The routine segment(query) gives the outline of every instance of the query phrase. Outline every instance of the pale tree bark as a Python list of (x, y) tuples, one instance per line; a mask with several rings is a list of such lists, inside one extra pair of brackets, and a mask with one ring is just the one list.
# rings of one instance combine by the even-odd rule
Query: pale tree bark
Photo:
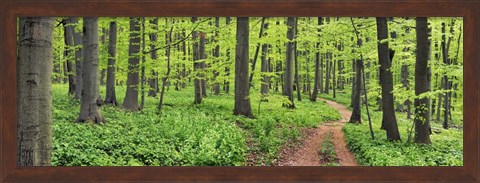
[(254, 117), (252, 113), (249, 95), (248, 67), (249, 61), (249, 17), (237, 17), (237, 23), (236, 40), (237, 42), (236, 46), (235, 67), (235, 98), (234, 115), (243, 115), (252, 118)]
[(20, 19), (21, 25), (18, 49), (17, 74), (17, 157), (17, 166), (51, 166), (52, 135), (52, 116), (51, 75), (53, 67), (53, 36), (54, 18), (48, 17), (25, 17)]
[[(265, 95), (269, 93), (270, 81), (269, 76), (265, 75), (268, 73), (269, 73), (269, 63), (267, 57), (269, 45), (265, 43), (265, 44), (262, 45), (261, 65), (262, 79), (261, 90), (261, 94)], [(266, 24), (267, 26), (269, 25), (267, 24)]]
[(139, 65), (140, 57), (139, 59), (140, 49), (140, 18), (134, 17), (130, 17), (130, 32), (129, 53), (128, 66), (127, 87), (126, 94), (123, 106), (126, 110), (135, 111), (139, 111), (138, 99), (138, 95), (139, 73)]
[(382, 94), (382, 124), (385, 124), (385, 128), (387, 135), (387, 140), (400, 140), (400, 136), (399, 132), (394, 108), (393, 87), (393, 78), (391, 70), (392, 61), (389, 56), (389, 47), (388, 42), (382, 42), (388, 38), (388, 26), (386, 17), (376, 17), (377, 27), (377, 39), (378, 55), (380, 67), (380, 76), (382, 79), (381, 86)]
[[(418, 96), (429, 91), (430, 87), (428, 84), (428, 67), (429, 51), (430, 43), (428, 39), (429, 35), (428, 25), (426, 17), (416, 17), (416, 38), (417, 42), (416, 49), (415, 77), (415, 95)], [(430, 118), (428, 104), (428, 100), (427, 96), (422, 98), (417, 98), (414, 100), (415, 114), (414, 122), (415, 124), (415, 129), (414, 142), (416, 143), (431, 144), (430, 135)]]
[(107, 104), (111, 104), (115, 106), (119, 105), (118, 104), (116, 97), (115, 84), (116, 57), (116, 53), (117, 31), (117, 25), (115, 21), (111, 21), (109, 27), (109, 33), (108, 54), (108, 58), (106, 86), (106, 92), (105, 103)]
[(295, 108), (294, 102), (293, 89), (294, 64), (294, 44), (293, 40), (295, 33), (295, 18), (293, 17), (288, 17), (287, 20), (287, 27), (288, 25), (287, 33), (287, 37), (288, 41), (286, 44), (286, 61), (285, 68), (284, 91), (284, 95), (286, 95), (290, 101), (290, 105), (283, 105), (289, 108)]
[(100, 107), (98, 99), (99, 99), (98, 66), (99, 68), (98, 31), (98, 17), (83, 17), (84, 24), (83, 45), (83, 56), (84, 60), (82, 72), (83, 78), (83, 85), (80, 102), (80, 115), (76, 122), (81, 122), (92, 121), (96, 123), (102, 123), (103, 121), (99, 107)]

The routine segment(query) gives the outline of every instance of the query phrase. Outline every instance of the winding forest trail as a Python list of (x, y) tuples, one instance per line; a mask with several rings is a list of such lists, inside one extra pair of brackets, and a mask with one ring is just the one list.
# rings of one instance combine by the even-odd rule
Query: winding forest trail
[(325, 101), (329, 106), (338, 110), (342, 117), (340, 120), (326, 123), (320, 125), (316, 128), (310, 129), (306, 129), (303, 133), (307, 136), (302, 141), (299, 147), (286, 147), (280, 151), (280, 157), (275, 165), (282, 166), (321, 166), (322, 164), (319, 157), (319, 150), (326, 134), (332, 131), (332, 142), (341, 166), (358, 166), (354, 156), (347, 148), (342, 128), (348, 120), (351, 115), (351, 111), (344, 106), (333, 101), (324, 99), (320, 99), (321, 101)]

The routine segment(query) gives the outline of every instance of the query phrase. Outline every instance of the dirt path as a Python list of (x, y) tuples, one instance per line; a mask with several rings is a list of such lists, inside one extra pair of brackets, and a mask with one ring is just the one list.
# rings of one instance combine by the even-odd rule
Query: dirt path
[(343, 133), (341, 129), (348, 120), (352, 113), (345, 106), (329, 100), (321, 99), (319, 100), (324, 101), (331, 107), (337, 109), (343, 118), (337, 121), (324, 123), (316, 128), (303, 130), (305, 137), (299, 147), (289, 147), (283, 148), (280, 152), (280, 157), (276, 163), (279, 166), (321, 166), (318, 152), (325, 136), (329, 132), (333, 132), (332, 139), (339, 163), (343, 166), (358, 166), (352, 153), (347, 148)]

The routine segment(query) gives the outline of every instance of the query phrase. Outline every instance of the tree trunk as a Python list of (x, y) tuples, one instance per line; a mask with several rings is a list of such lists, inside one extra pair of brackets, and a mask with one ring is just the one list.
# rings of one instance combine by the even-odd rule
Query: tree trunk
[(377, 25), (378, 55), (380, 67), (380, 75), (382, 79), (381, 87), (382, 93), (381, 92), (382, 100), (382, 110), (383, 114), (382, 119), (382, 124), (385, 124), (385, 128), (387, 135), (387, 140), (400, 140), (400, 136), (396, 119), (394, 107), (393, 88), (393, 78), (391, 70), (392, 61), (389, 56), (389, 47), (388, 42), (381, 42), (388, 39), (388, 26), (386, 17), (377, 17), (376, 19)]
[(68, 79), (69, 86), (68, 93), (73, 95), (75, 92), (75, 88), (76, 84), (75, 82), (75, 78), (73, 74), (73, 61), (75, 58), (72, 51), (74, 46), (73, 39), (74, 26), (71, 23), (69, 18), (67, 18), (62, 20), (62, 22), (64, 26), (64, 36), (65, 48), (66, 68), (66, 75)]
[(250, 101), (249, 94), (248, 69), (249, 59), (249, 17), (237, 17), (237, 26), (236, 39), (237, 43), (236, 46), (235, 69), (235, 98), (234, 115), (243, 115), (248, 117), (253, 118)]
[(116, 59), (116, 53), (117, 31), (117, 25), (115, 21), (111, 21), (109, 27), (109, 33), (108, 54), (108, 60), (107, 71), (106, 88), (106, 92), (105, 103), (107, 104), (111, 104), (115, 106), (119, 105), (118, 104), (116, 97), (115, 84)]
[[(258, 43), (256, 47), (256, 48), (253, 61), (251, 67), (251, 72), (249, 78), (249, 87), (251, 87), (253, 86), (252, 82), (254, 73), (257, 60), (260, 48), (261, 43)], [(259, 34), (259, 39), (262, 38), (265, 29), (268, 25), (265, 23), (266, 17), (262, 17), (261, 22), (261, 26)]]
[(135, 111), (139, 111), (138, 100), (138, 95), (139, 73), (139, 65), (140, 57), (139, 59), (140, 49), (140, 40), (141, 42), (140, 33), (140, 18), (130, 17), (130, 29), (129, 52), (128, 65), (127, 86), (126, 95), (124, 101), (123, 106), (126, 110)]
[[(430, 88), (427, 84), (428, 76), (428, 66), (429, 48), (430, 44), (428, 39), (429, 37), (429, 33), (427, 19), (426, 17), (416, 17), (416, 38), (417, 42), (416, 49), (415, 77), (415, 95), (418, 96), (421, 94), (428, 92)], [(431, 144), (430, 135), (430, 117), (428, 107), (428, 97), (418, 98), (414, 99), (415, 115), (415, 131), (414, 142), (417, 143)]]
[[(154, 97), (157, 95), (158, 85), (158, 73), (154, 70), (152, 68), (151, 73), (152, 71), (152, 76), (153, 77), (149, 78), (149, 86), (150, 88), (147, 96)], [(152, 24), (153, 33), (151, 33), (149, 37), (151, 42), (150, 48), (151, 50), (155, 49), (158, 38), (157, 39), (158, 22), (158, 18), (154, 18), (154, 19), (150, 21), (151, 26)], [(150, 53), (150, 58), (151, 56), (152, 61), (156, 61), (158, 59), (158, 55), (156, 50)]]
[[(219, 77), (219, 72), (216, 70), (214, 70), (213, 87), (214, 93), (215, 95), (219, 95), (220, 93), (220, 84), (217, 80), (218, 75)], [(213, 55), (215, 58), (215, 62), (219, 62), (220, 51), (220, 47), (217, 40), (215, 40), (217, 45), (216, 45), (214, 50)], [(216, 29), (215, 33), (215, 37), (218, 37), (218, 31), (220, 24), (220, 17), (215, 17), (215, 25)]]
[(314, 83), (313, 91), (311, 96), (310, 101), (316, 101), (316, 100), (318, 96), (320, 85), (320, 54), (318, 48), (319, 50), (319, 44), (317, 41), (317, 51), (315, 56), (315, 60)]
[[(294, 41), (293, 46), (294, 46), (293, 50), (294, 54), (294, 60), (295, 74), (294, 72), (295, 81), (297, 96), (298, 101), (301, 101), (301, 88), (299, 74), (299, 67), (298, 58), (297, 45), (297, 41)], [(297, 18), (295, 18), (295, 38), (297, 35)]]
[(20, 24), (20, 29), (17, 62), (17, 135), (17, 166), (51, 166), (52, 137), (52, 113), (51, 76), (53, 64), (53, 40), (54, 18), (46, 17), (22, 17), (19, 22), (25, 22)]
[(80, 113), (79, 117), (76, 121), (81, 122), (92, 121), (96, 123), (102, 123), (103, 121), (99, 107), (100, 107), (98, 99), (99, 99), (99, 94), (98, 71), (99, 67), (98, 32), (98, 17), (84, 17), (83, 20), (84, 24), (83, 28), (84, 32), (83, 37), (84, 37), (83, 44), (83, 54), (84, 62), (82, 71), (83, 79), (83, 84), (82, 93), (80, 101)]
[(269, 46), (268, 44), (264, 43), (262, 46), (261, 65), (262, 79), (261, 90), (261, 94), (266, 95), (269, 93), (270, 82), (269, 78), (270, 77), (265, 74), (269, 73), (269, 63), (267, 59), (268, 50)]
[[(171, 54), (171, 48), (172, 34), (174, 26), (172, 25), (168, 34), (167, 39), (167, 48), (166, 52), (167, 60), (167, 71), (165, 76), (162, 81), (162, 88), (161, 88), (159, 104), (158, 104), (157, 108), (160, 112), (162, 109), (164, 96), (165, 88), (166, 84), (170, 74), (171, 66), (170, 60)], [(166, 27), (168, 27), (168, 23), (167, 22)]]
[(327, 94), (329, 94), (330, 85), (330, 81), (331, 65), (331, 53), (329, 52), (327, 52), (325, 56), (326, 64), (326, 73), (325, 88), (324, 92)]
[(333, 67), (332, 71), (333, 73), (332, 82), (333, 98), (336, 98), (336, 69), (335, 67), (337, 63), (335, 59), (333, 62), (333, 65), (330, 67)]
[[(201, 59), (200, 50), (200, 45), (197, 40), (199, 36), (197, 31), (193, 31), (192, 35), (193, 45), (193, 58), (194, 64), (193, 62), (194, 68), (194, 72), (196, 72), (196, 75), (194, 79), (195, 101), (194, 99), (194, 104), (201, 104), (203, 96), (202, 92), (202, 81), (201, 79), (202, 75), (200, 74), (201, 64), (197, 61)], [(197, 17), (192, 17), (192, 23), (194, 23), (197, 21)]]
[[(140, 109), (143, 110), (145, 103), (145, 85), (146, 81), (145, 70), (145, 65), (146, 59), (145, 54), (142, 54), (141, 61), (140, 69), (141, 73), (140, 76), (140, 88), (141, 96)], [(141, 53), (145, 52), (146, 48), (145, 39), (145, 17), (142, 17), (141, 20)]]
[(288, 25), (287, 33), (287, 37), (288, 41), (286, 44), (286, 58), (285, 71), (284, 76), (285, 74), (284, 85), (284, 94), (289, 97), (287, 98), (290, 100), (290, 104), (286, 104), (285, 106), (289, 108), (295, 108), (294, 102), (293, 89), (294, 63), (294, 43), (293, 41), (295, 33), (294, 31), (295, 29), (295, 18), (293, 17), (288, 17), (287, 20), (287, 27)]
[(199, 49), (200, 55), (200, 59), (204, 60), (200, 63), (201, 86), (202, 88), (202, 97), (207, 97), (206, 82), (206, 76), (205, 71), (207, 67), (207, 66), (204, 59), (208, 58), (207, 57), (206, 52), (206, 41), (207, 33), (201, 31), (199, 35), (200, 37)]
[[(83, 44), (82, 38), (82, 34), (73, 30), (73, 36), (75, 49), (75, 53), (76, 77), (75, 98), (80, 100), (81, 96), (81, 92), (83, 84), (82, 76), (83, 56), (83, 49), (79, 47)], [(69, 17), (71, 23), (73, 24), (77, 24), (78, 22), (78, 17)]]
[[(353, 94), (352, 101), (352, 105), (353, 107), (352, 114), (349, 121), (351, 123), (361, 123), (361, 95), (362, 77), (363, 61), (362, 59), (359, 59), (355, 60), (355, 77), (354, 86), (352, 90), (352, 96)], [(362, 44), (362, 40), (358, 38), (357, 39), (357, 44), (358, 48), (360, 48)]]

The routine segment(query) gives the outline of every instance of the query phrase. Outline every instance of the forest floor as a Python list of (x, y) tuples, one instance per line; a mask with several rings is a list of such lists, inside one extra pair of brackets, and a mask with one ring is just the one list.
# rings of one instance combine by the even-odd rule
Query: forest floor
[(278, 166), (320, 166), (332, 163), (333, 162), (324, 162), (319, 154), (325, 139), (326, 135), (330, 133), (332, 134), (331, 140), (334, 145), (334, 149), (336, 154), (337, 163), (342, 166), (358, 166), (354, 156), (348, 149), (345, 140), (342, 128), (348, 120), (351, 115), (351, 111), (344, 106), (336, 102), (324, 99), (319, 99), (324, 101), (331, 107), (339, 111), (342, 117), (340, 120), (324, 123), (315, 128), (309, 128), (302, 131), (305, 136), (299, 144), (292, 146), (286, 146), (280, 150), (279, 158), (275, 164)]

